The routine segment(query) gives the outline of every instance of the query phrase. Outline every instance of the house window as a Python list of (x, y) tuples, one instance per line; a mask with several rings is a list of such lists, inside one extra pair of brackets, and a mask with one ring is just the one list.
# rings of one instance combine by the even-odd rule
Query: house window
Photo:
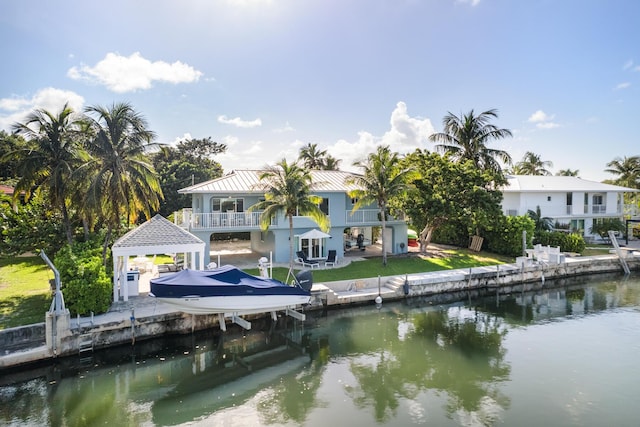
[(567, 206), (572, 206), (572, 193), (566, 193), (566, 202)]
[(547, 196), (547, 201), (551, 201), (551, 196)]
[(329, 215), (329, 202), (328, 198), (323, 198), (322, 202), (318, 205), (320, 209), (325, 215)]
[(351, 198), (351, 204), (354, 205), (358, 202), (358, 198)]
[(601, 195), (593, 195), (592, 199), (593, 203), (591, 204), (596, 205), (602, 205), (603, 203), (603, 196)]
[(244, 199), (238, 198), (226, 197), (228, 198), (211, 198), (211, 212), (244, 212)]

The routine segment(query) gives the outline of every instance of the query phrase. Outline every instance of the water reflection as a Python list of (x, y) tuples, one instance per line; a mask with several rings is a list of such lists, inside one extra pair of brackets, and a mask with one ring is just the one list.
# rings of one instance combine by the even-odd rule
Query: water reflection
[(218, 415), (242, 408), (254, 414), (250, 424), (275, 425), (327, 425), (333, 420), (355, 420), (352, 425), (425, 423), (490, 426), (500, 422), (514, 407), (513, 396), (506, 385), (514, 382), (512, 362), (506, 357), (510, 352), (505, 343), (510, 333), (522, 331), (531, 325), (572, 319), (626, 307), (640, 307), (639, 281), (613, 278), (597, 285), (566, 281), (553, 288), (529, 292), (517, 291), (510, 295), (487, 295), (467, 303), (444, 301), (444, 296), (393, 304), (322, 313), (309, 313), (305, 324), (282, 318), (277, 324), (254, 322), (255, 330), (247, 334), (234, 329), (221, 336), (212, 333), (158, 340), (96, 353), (89, 362), (70, 357), (32, 370), (0, 373), (0, 425), (150, 425), (165, 426), (198, 422), (213, 423)]

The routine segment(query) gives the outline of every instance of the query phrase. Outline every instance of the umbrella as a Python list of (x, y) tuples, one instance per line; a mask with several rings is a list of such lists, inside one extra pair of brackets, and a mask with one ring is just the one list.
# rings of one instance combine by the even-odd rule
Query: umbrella
[(314, 239), (329, 238), (332, 236), (317, 229), (313, 229), (300, 235), (299, 236), (300, 239)]

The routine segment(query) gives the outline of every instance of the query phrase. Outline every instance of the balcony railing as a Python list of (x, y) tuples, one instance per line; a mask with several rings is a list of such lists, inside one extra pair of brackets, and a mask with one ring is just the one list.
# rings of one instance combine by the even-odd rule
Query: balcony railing
[[(352, 210), (345, 211), (346, 219), (346, 224), (356, 224), (377, 223), (381, 223), (380, 215), (380, 211), (376, 209), (362, 209), (354, 212), (350, 211)], [(404, 218), (387, 215), (387, 221), (400, 221), (404, 220)]]
[(592, 214), (605, 214), (606, 212), (606, 205), (592, 205), (591, 208), (592, 208), (591, 211)]
[[(260, 218), (261, 212), (231, 212), (223, 213), (219, 212), (211, 213), (193, 213), (189, 208), (182, 211), (174, 213), (174, 223), (184, 228), (193, 230), (200, 229), (258, 229), (260, 224)], [(273, 219), (271, 225), (277, 225), (277, 219)]]

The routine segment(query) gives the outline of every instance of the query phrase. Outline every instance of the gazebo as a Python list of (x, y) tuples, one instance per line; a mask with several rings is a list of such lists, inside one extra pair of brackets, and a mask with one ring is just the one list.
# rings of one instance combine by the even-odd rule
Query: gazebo
[(192, 269), (204, 269), (205, 251), (207, 247), (206, 243), (197, 237), (158, 214), (143, 224), (127, 233), (117, 240), (112, 247), (114, 277), (113, 282), (114, 303), (119, 300), (119, 292), (126, 302), (129, 295), (127, 279), (129, 256), (143, 256), (151, 254), (185, 253), (185, 265)]

